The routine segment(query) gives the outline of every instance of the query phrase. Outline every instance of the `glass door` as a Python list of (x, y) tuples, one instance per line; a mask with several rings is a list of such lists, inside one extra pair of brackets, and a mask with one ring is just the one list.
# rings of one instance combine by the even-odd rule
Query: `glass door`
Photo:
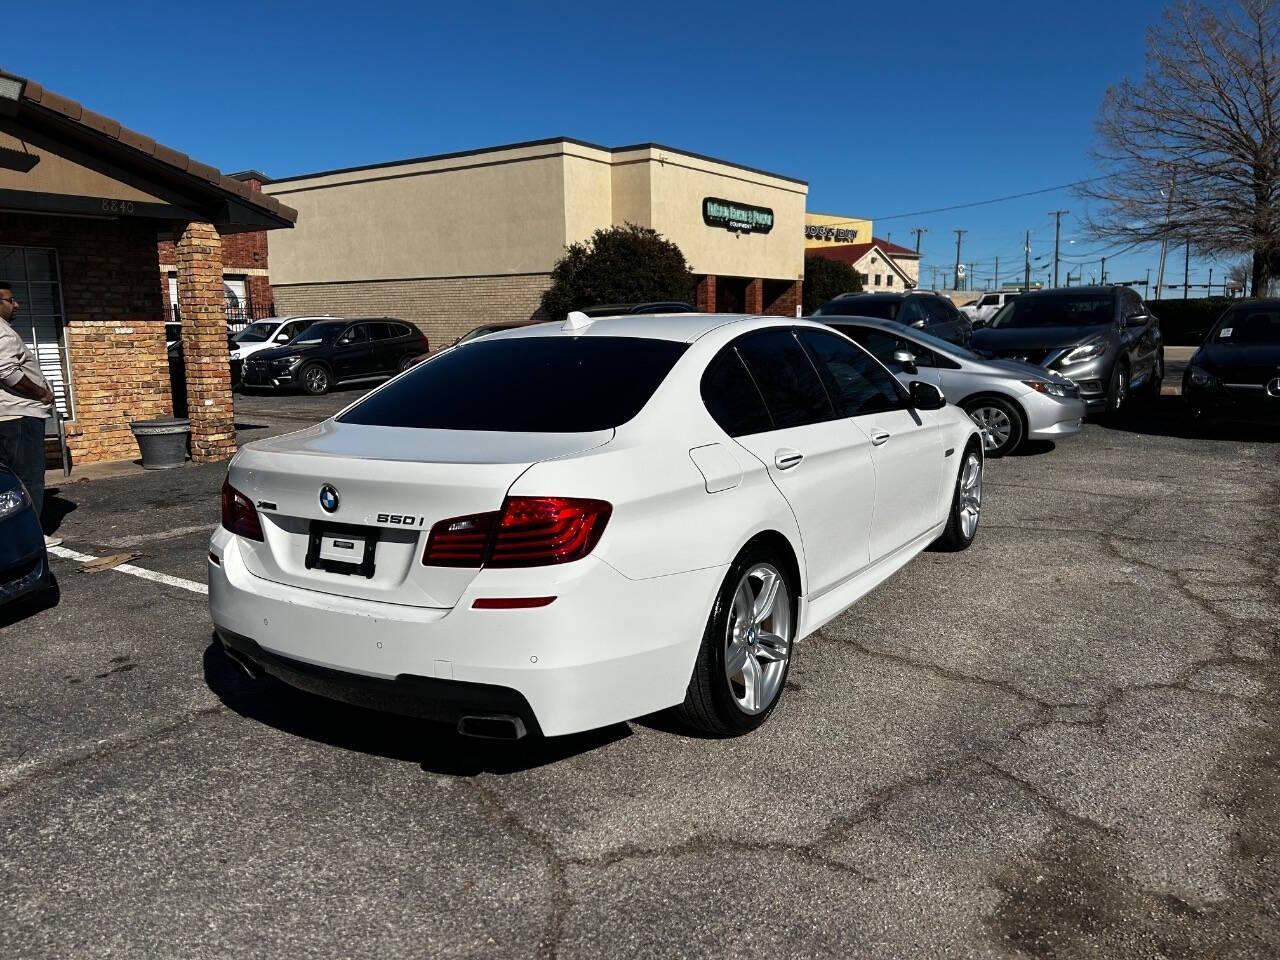
[(20, 307), (12, 325), (37, 357), (41, 370), (55, 395), (55, 401), (63, 417), (71, 419), (73, 406), (64, 330), (65, 320), (56, 250), (51, 248), (0, 246), (0, 276), (12, 282)]

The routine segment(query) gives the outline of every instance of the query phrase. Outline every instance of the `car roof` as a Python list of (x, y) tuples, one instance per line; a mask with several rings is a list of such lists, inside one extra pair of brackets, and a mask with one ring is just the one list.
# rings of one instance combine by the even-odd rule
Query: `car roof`
[(840, 294), (833, 298), (837, 300), (856, 299), (901, 299), (918, 291), (908, 291), (889, 292), (881, 291), (853, 291)]
[(741, 326), (745, 329), (783, 325), (822, 326), (816, 322), (783, 316), (767, 316), (746, 314), (694, 313), (675, 313), (671, 314), (630, 314), (590, 319), (586, 326), (566, 329), (566, 323), (549, 322), (526, 325), (513, 329), (495, 332), (484, 338), (487, 342), (502, 338), (564, 336), (615, 337), (657, 339), (691, 343), (711, 331), (730, 325)]
[(1020, 296), (1032, 298), (1068, 295), (1074, 295), (1082, 293), (1109, 293), (1114, 294), (1122, 290), (1132, 289), (1127, 286), (1106, 284), (1108, 285), (1085, 285), (1069, 287), (1058, 287), (1028, 291)]

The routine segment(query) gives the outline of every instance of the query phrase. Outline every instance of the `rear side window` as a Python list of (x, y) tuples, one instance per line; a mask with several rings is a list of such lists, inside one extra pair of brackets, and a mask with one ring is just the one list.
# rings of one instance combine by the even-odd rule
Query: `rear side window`
[(482, 338), (440, 354), (366, 398), (338, 419), (344, 423), (427, 429), (553, 433), (589, 432), (616, 427), (637, 415), (686, 349), (685, 343), (644, 338), (556, 336), (490, 340)]
[(790, 330), (776, 329), (750, 334), (737, 341), (738, 350), (759, 389), (777, 430), (833, 419), (835, 414), (826, 392), (812, 364)]
[(730, 346), (722, 351), (710, 364), (701, 381), (701, 394), (708, 412), (720, 427), (733, 438), (772, 430), (773, 423), (759, 391), (734, 347)]
[(366, 325), (369, 332), (370, 339), (376, 341), (390, 339), (393, 335), (391, 331), (391, 327), (388, 323), (375, 322)]
[(395, 323), (390, 325), (392, 329), (392, 337), (403, 337), (411, 335), (414, 331), (407, 325), (398, 323)]

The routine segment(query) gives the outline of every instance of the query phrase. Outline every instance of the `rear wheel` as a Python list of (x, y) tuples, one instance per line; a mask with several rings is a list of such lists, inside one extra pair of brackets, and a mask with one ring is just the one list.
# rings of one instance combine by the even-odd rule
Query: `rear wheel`
[(788, 676), (796, 626), (795, 586), (782, 571), (786, 566), (765, 549), (746, 551), (730, 568), (712, 609), (684, 701), (675, 711), (686, 724), (704, 734), (723, 737), (741, 735), (762, 725), (776, 705)]
[(303, 368), (299, 377), (302, 388), (308, 395), (324, 395), (331, 389), (331, 378), (327, 369), (320, 364), (314, 363)]
[(1158, 351), (1154, 361), (1150, 381), (1147, 386), (1147, 398), (1151, 401), (1157, 401), (1160, 396), (1165, 372), (1164, 365), (1163, 351)]
[(979, 397), (965, 402), (963, 408), (982, 431), (985, 451), (988, 456), (997, 457), (1011, 453), (1021, 444), (1026, 432), (1026, 426), (1021, 412), (1009, 401), (996, 397)]
[(959, 551), (969, 548), (975, 538), (979, 524), (982, 496), (983, 460), (976, 446), (972, 444), (966, 449), (958, 474), (946, 528), (936, 543), (942, 550)]
[(407, 356), (400, 362), (399, 371), (403, 372), (413, 366), (418, 359), (418, 356)]

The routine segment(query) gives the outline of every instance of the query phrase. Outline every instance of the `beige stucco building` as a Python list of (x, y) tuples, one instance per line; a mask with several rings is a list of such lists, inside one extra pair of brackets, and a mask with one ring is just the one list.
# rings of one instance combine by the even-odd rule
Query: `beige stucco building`
[(815, 213), (807, 213), (805, 220), (805, 256), (819, 256), (849, 264), (861, 275), (864, 289), (871, 292), (913, 289), (919, 286), (919, 253), (911, 249), (874, 236), (872, 221), (864, 218)]
[(794, 315), (799, 304), (803, 269), (806, 182), (655, 144), (610, 148), (561, 138), (287, 178), (264, 185), (263, 190), (299, 211), (297, 229), (270, 239), (271, 276), (278, 313), (391, 314), (417, 323), (437, 349), (474, 326), (487, 322), (528, 319), (536, 314), (552, 268), (568, 244), (587, 239), (596, 228), (631, 223), (654, 228), (681, 248), (698, 279), (697, 304), (701, 309)]

